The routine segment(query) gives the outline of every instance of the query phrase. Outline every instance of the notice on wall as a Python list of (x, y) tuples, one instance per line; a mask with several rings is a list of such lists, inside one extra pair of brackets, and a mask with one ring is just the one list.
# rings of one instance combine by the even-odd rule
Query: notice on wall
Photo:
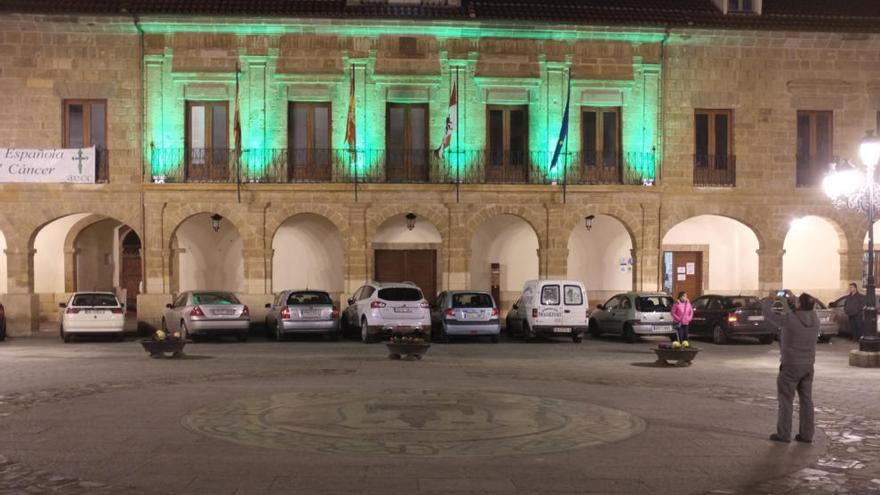
[(684, 267), (677, 267), (677, 273), (680, 274), (685, 274), (686, 272), (686, 268)]
[(686, 279), (686, 274), (680, 273), (677, 276), (677, 280), (680, 281), (685, 281)]
[(95, 147), (88, 148), (62, 149), (42, 149), (0, 148), (0, 183), (95, 183), (96, 171), (95, 167), (96, 153)]
[(695, 263), (693, 262), (690, 262), (686, 263), (686, 273), (689, 275), (694, 275), (695, 273)]

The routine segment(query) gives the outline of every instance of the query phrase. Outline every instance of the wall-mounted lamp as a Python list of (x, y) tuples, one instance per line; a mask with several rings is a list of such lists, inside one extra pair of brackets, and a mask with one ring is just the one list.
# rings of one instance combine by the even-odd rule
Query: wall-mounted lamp
[(586, 217), (585, 218), (585, 227), (588, 232), (592, 229), (592, 224), (595, 217), (595, 215), (590, 215)]
[(405, 219), (406, 217), (406, 227), (410, 232), (414, 229), (417, 216), (417, 215), (411, 212), (406, 214)]
[(220, 223), (223, 218), (221, 215), (214, 213), (216, 214), (211, 215), (210, 220), (211, 218), (211, 226), (214, 232), (219, 232), (220, 228)]

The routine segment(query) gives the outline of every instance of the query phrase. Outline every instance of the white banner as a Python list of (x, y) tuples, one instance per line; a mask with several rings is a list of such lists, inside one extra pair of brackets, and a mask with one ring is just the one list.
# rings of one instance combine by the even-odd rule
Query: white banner
[(95, 183), (96, 167), (96, 150), (94, 146), (89, 148), (63, 149), (38, 149), (0, 148), (0, 183)]

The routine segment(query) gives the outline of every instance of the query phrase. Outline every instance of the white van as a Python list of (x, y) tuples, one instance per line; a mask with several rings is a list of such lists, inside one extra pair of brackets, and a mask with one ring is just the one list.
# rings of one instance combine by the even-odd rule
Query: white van
[(571, 280), (530, 280), (525, 283), (522, 294), (506, 317), (507, 335), (523, 337), (530, 340), (538, 336), (570, 336), (575, 343), (580, 343), (588, 327), (589, 315), (589, 306), (583, 282)]

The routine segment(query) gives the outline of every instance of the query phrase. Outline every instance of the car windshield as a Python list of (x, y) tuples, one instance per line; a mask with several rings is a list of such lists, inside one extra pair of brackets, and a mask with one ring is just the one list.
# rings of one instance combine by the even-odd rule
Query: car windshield
[(417, 288), (399, 287), (388, 288), (380, 289), (378, 293), (378, 298), (383, 300), (392, 301), (419, 301), (423, 299), (421, 291)]
[(754, 297), (726, 297), (722, 299), (722, 303), (725, 308), (760, 309), (760, 302), (758, 298)]
[(217, 305), (223, 305), (240, 304), (239, 300), (231, 293), (195, 293), (193, 297), (194, 304)]
[(493, 302), (490, 294), (481, 293), (462, 293), (458, 294), (453, 294), (452, 299), (452, 308), (493, 308)]
[(296, 292), (290, 294), (287, 300), (287, 305), (332, 305), (332, 300), (328, 294), (323, 292)]
[(636, 309), (641, 312), (667, 312), (671, 311), (673, 302), (671, 297), (667, 296), (638, 296), (636, 299)]
[(73, 306), (109, 307), (115, 307), (120, 305), (115, 295), (109, 294), (94, 294), (79, 294), (75, 295), (71, 304)]

